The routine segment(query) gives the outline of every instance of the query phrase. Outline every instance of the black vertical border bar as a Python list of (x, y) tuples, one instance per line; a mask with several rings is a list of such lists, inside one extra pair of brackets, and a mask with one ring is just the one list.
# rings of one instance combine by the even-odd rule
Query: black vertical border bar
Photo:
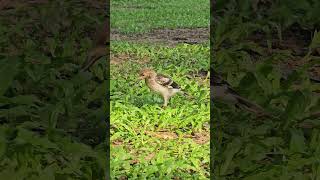
[(106, 179), (109, 180), (111, 179), (110, 170), (111, 169), (110, 166), (110, 47), (110, 23), (110, 0), (106, 0), (106, 20), (104, 28), (106, 28), (105, 30), (107, 31), (106, 49), (107, 53), (106, 51), (107, 68), (106, 75), (107, 83), (106, 102), (107, 100), (106, 107), (106, 131), (107, 129), (106, 136), (106, 161)]
[(210, 75), (210, 179), (214, 180), (214, 142), (215, 138), (214, 133), (214, 124), (213, 115), (214, 117), (213, 110), (213, 105), (214, 107), (213, 100), (213, 96), (211, 88), (212, 88), (212, 81), (213, 75), (212, 71), (213, 67), (213, 60), (214, 62), (213, 56), (214, 52), (213, 45), (213, 28), (214, 22), (213, 18), (214, 14), (215, 0), (210, 0), (210, 26), (209, 30), (210, 52)]

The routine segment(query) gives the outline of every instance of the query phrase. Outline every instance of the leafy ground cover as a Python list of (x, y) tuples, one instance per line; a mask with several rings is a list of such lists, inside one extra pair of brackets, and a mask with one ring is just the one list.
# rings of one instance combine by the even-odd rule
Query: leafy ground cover
[[(111, 54), (111, 78), (110, 82), (111, 104), (111, 176), (115, 178), (132, 179), (209, 179), (209, 115), (210, 111), (208, 70), (209, 66), (209, 46), (208, 42), (209, 8), (209, 2), (200, 0), (194, 1), (185, 0), (181, 1), (136, 1), (111, 1), (111, 37), (112, 41)], [(137, 80), (139, 70), (145, 67), (150, 67), (162, 73), (170, 76), (195, 98), (190, 100), (182, 96), (175, 96), (167, 109), (161, 109), (162, 101), (160, 96), (151, 92), (142, 81)]]
[[(111, 167), (112, 177), (120, 177), (132, 179), (170, 179), (174, 178), (183, 179), (207, 179), (209, 176), (209, 119), (210, 115), (209, 86), (209, 76), (208, 72), (209, 62), (209, 49), (208, 45), (192, 45), (182, 44), (178, 45), (174, 48), (156, 45), (139, 44), (130, 42), (118, 41), (112, 43), (111, 72), (110, 88), (111, 98)], [(138, 74), (139, 70), (144, 67), (150, 67), (164, 74), (170, 75), (173, 79), (183, 87), (195, 99), (189, 100), (182, 96), (177, 96), (172, 99), (168, 108), (164, 109), (161, 108), (162, 100), (160, 96), (150, 92), (143, 81), (137, 81)]]
[[(100, 14), (92, 4), (79, 1), (36, 1), (19, 3), (11, 0), (0, 12), (0, 32), (1, 36), (0, 45), (0, 148), (0, 179), (105, 179), (107, 162), (106, 151), (106, 126), (104, 121), (107, 111), (105, 98), (107, 90), (106, 81), (106, 61), (101, 61), (89, 72), (79, 72), (79, 68), (86, 58), (87, 52), (92, 45), (91, 35), (96, 27), (103, 19), (104, 9)], [(93, 4), (99, 4), (99, 0)]]
[(214, 102), (211, 111), (213, 115), (211, 140), (214, 145), (212, 151), (214, 168), (211, 169), (215, 179), (318, 179), (319, 175), (319, 113), (320, 109), (319, 80), (319, 40), (320, 35), (317, 31), (319, 26), (319, 1), (243, 1), (215, 1), (212, 17), (212, 40), (213, 55), (211, 67), (222, 74), (229, 83), (242, 95), (261, 105), (269, 112), (273, 114), (276, 118), (259, 118), (254, 115), (218, 102)]

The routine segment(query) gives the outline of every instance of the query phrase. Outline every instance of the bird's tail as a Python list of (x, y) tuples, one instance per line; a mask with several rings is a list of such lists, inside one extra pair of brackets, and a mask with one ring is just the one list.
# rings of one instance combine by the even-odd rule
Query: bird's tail
[(238, 96), (236, 97), (239, 103), (243, 105), (244, 108), (253, 113), (258, 114), (264, 116), (272, 117), (274, 116), (267, 112), (266, 112), (264, 108), (259, 105), (249, 101), (249, 100), (246, 99), (240, 96)]
[(194, 99), (194, 96), (193, 96), (186, 92), (181, 90), (180, 92), (179, 90), (179, 93), (189, 99)]

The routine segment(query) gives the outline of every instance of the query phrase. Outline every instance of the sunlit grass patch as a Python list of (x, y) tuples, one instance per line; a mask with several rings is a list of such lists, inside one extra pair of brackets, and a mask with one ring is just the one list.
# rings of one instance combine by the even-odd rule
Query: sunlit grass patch
[[(196, 77), (199, 70), (208, 71), (209, 65), (209, 47), (202, 45), (180, 45), (174, 48), (159, 46), (152, 46), (120, 42), (114, 42), (112, 49), (112, 57), (117, 58), (122, 57), (122, 61), (116, 64), (111, 65), (111, 138), (111, 161), (112, 177), (119, 177), (123, 175), (131, 179), (152, 178), (168, 179), (176, 177), (184, 178), (206, 179), (209, 175), (209, 116), (210, 112), (209, 99), (209, 81), (208, 76)], [(169, 106), (165, 109), (161, 108), (162, 102), (162, 98), (148, 89), (144, 82), (137, 80), (139, 70), (144, 67), (151, 67), (157, 71), (170, 76), (188, 93), (194, 97), (193, 99), (187, 99), (186, 97), (177, 95), (170, 100)]]
[(115, 1), (111, 1), (111, 27), (119, 30), (124, 33), (139, 33), (148, 31), (152, 29), (159, 28), (172, 28), (183, 27), (185, 28), (208, 27), (209, 21), (210, 12), (209, 5), (209, 1), (203, 0), (184, 0), (174, 1), (162, 0), (153, 2), (140, 0), (131, 1), (127, 0), (117, 0)]

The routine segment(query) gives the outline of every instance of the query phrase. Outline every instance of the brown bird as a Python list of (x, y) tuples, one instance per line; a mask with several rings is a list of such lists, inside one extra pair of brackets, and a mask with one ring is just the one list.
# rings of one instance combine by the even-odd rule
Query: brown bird
[(211, 70), (212, 76), (210, 84), (211, 84), (210, 90), (213, 98), (213, 100), (218, 100), (224, 102), (228, 104), (232, 104), (236, 106), (244, 109), (248, 111), (259, 115), (260, 116), (267, 116), (271, 117), (273, 115), (271, 115), (264, 110), (261, 106), (239, 95), (236, 91), (232, 89), (230, 84), (223, 79), (218, 73), (213, 70)]
[(171, 97), (178, 93), (185, 95), (185, 93), (181, 90), (180, 86), (169, 77), (161, 74), (157, 74), (154, 70), (146, 68), (141, 70), (139, 76), (140, 74), (139, 79), (141, 80), (145, 79), (146, 85), (153, 91), (161, 95), (163, 98), (164, 104), (163, 102), (163, 107), (167, 107), (168, 104)]
[(107, 56), (107, 58), (109, 58), (108, 53), (109, 53), (110, 39), (110, 21), (107, 17), (104, 23), (104, 24), (97, 27), (95, 32), (95, 36), (93, 40), (93, 47), (88, 53), (86, 61), (83, 64), (81, 68), (82, 71), (86, 71), (102, 57)]

